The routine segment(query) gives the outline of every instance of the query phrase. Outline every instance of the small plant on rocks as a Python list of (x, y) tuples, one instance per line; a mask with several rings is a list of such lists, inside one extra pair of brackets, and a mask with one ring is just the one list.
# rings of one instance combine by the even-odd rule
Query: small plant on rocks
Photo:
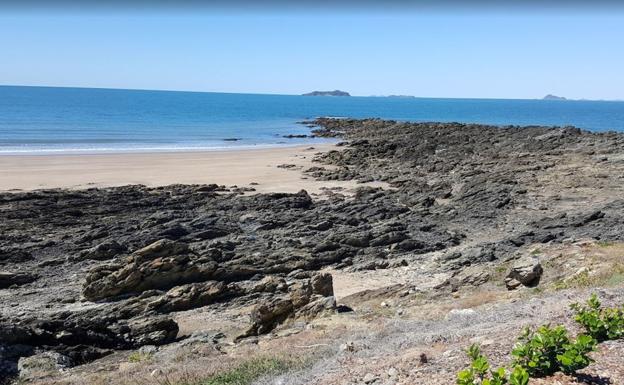
[(549, 375), (559, 371), (566, 373), (572, 373), (587, 366), (593, 361), (588, 355), (595, 347), (597, 342), (593, 337), (586, 335), (579, 335), (575, 340), (571, 340), (566, 329), (562, 326), (552, 327), (545, 325), (532, 332), (527, 327), (512, 352), (515, 358), (514, 363), (524, 368), (531, 377), (536, 377)]
[(528, 384), (529, 375), (524, 369), (518, 366), (507, 376), (507, 370), (502, 367), (494, 370), (490, 370), (490, 365), (486, 357), (482, 354), (478, 345), (474, 344), (468, 348), (467, 353), (472, 361), (470, 367), (458, 373), (457, 381), (457, 385), (504, 385), (508, 384), (513, 385), (524, 385)]
[(588, 334), (600, 342), (608, 340), (620, 339), (624, 337), (624, 307), (618, 308), (602, 308), (601, 304), (596, 294), (592, 294), (586, 305), (581, 305), (577, 303), (570, 305), (575, 312), (575, 319), (579, 324), (583, 326)]

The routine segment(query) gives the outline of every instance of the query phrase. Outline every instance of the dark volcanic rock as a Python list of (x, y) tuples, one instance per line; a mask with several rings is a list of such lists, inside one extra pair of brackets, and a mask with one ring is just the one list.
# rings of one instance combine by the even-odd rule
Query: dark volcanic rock
[(29, 273), (15, 272), (8, 272), (0, 271), (0, 289), (4, 289), (13, 285), (23, 285), (35, 281), (37, 278), (37, 276)]

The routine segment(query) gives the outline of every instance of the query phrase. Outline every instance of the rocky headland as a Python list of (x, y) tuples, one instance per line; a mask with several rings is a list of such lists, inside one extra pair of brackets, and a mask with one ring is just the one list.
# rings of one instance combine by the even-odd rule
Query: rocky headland
[[(611, 303), (623, 302), (621, 244), (624, 240), (624, 134), (594, 133), (571, 127), (500, 127), (454, 123), (407, 123), (381, 120), (319, 119), (311, 122), (316, 136), (342, 138), (335, 150), (316, 154), (315, 165), (302, 173), (319, 180), (357, 180), (362, 186), (352, 191), (327, 190), (323, 198), (312, 198), (307, 192), (262, 194), (215, 185), (132, 186), (78, 190), (47, 190), (0, 193), (0, 378), (35, 383), (140, 383), (145, 380), (177, 384), (211, 376), (252, 356), (284, 353), (290, 366), (278, 372), (283, 383), (320, 384), (406, 384), (410, 383), (449, 384), (464, 363), (461, 350), (474, 339), (482, 341), (501, 360), (514, 337), (507, 334), (529, 322), (559, 322), (567, 313), (567, 305), (598, 286)], [(608, 377), (617, 384), (624, 374), (608, 366), (587, 375)], [(604, 355), (607, 363), (624, 348), (615, 342)], [(577, 383), (575, 379), (557, 378), (555, 383)], [(382, 182), (386, 188), (368, 187), (369, 182)]]

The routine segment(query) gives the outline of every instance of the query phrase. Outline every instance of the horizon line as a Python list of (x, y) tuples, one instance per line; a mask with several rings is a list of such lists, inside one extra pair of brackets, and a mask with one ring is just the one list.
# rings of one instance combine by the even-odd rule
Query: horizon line
[[(241, 92), (194, 90), (166, 89), (142, 88), (128, 88), (84, 86), (32, 85), (10, 84), (0, 84), (0, 87), (18, 87), (41, 88), (85, 89), (120, 91), (138, 91), (161, 92), (196, 93), (228, 94), (243, 95), (260, 95), (283, 96), (303, 96), (303, 94), (298, 94), (263, 92)], [(426, 99), (442, 99), (475, 100), (544, 100), (545, 96), (554, 95), (549, 93), (543, 97), (528, 98), (512, 97), (473, 97), (457, 96), (453, 97), (439, 96), (434, 97), (430, 96), (419, 96), (408, 94), (399, 94), (391, 93), (387, 95), (359, 95), (341, 96), (347, 98), (352, 97), (361, 98), (387, 98)], [(593, 101), (616, 102), (624, 102), (624, 99), (566, 99), (562, 100), (546, 100), (549, 101)], [(324, 92), (335, 90), (312, 90)], [(311, 97), (324, 97), (322, 96), (308, 96)], [(341, 98), (339, 95), (335, 98)]]

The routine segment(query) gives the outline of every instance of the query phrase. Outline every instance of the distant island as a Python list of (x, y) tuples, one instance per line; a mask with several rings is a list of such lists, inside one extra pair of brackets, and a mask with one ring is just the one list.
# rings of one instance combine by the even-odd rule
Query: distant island
[(416, 98), (415, 96), (411, 95), (389, 95), (386, 97), (391, 98), (407, 98), (409, 99)]
[(335, 91), (315, 91), (308, 93), (303, 94), (303, 96), (336, 96), (347, 97), (351, 96), (348, 92), (337, 90), (333, 90)]
[(545, 100), (568, 100), (567, 98), (554, 95), (550, 94), (548, 94), (542, 99)]

